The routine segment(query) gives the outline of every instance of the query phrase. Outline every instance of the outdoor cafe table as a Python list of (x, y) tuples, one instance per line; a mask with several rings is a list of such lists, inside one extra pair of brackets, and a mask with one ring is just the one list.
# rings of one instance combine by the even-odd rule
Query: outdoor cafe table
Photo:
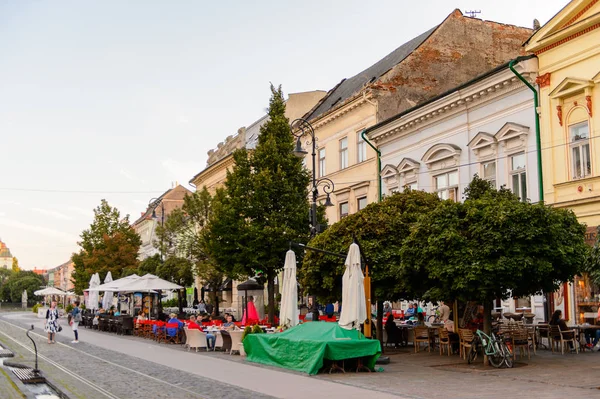
[(584, 337), (582, 341), (582, 336), (585, 332), (587, 330), (596, 330), (600, 329), (600, 325), (576, 325), (572, 326), (569, 326), (570, 329), (574, 329), (576, 332), (575, 336), (581, 350), (583, 352), (586, 348), (587, 349), (585, 345), (585, 339)]

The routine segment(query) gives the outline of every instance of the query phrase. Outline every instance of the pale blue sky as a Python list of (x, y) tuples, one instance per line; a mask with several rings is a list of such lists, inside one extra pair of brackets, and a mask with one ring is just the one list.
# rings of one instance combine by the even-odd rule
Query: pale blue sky
[(269, 99), (269, 82), (283, 85), (284, 93), (329, 89), (343, 78), (359, 73), (406, 41), (440, 23), (454, 8), (482, 11), (480, 18), (529, 27), (535, 17), (544, 23), (568, 2), (564, 0), (447, 1), (376, 1), (334, 0), (209, 2), (205, 1), (122, 1), (0, 0), (0, 207), (0, 235), (24, 268), (57, 266), (69, 259), (80, 233), (92, 221), (92, 209), (104, 198), (135, 220), (151, 198), (160, 195), (176, 181), (185, 184), (206, 165), (206, 152), (240, 127), (249, 125), (263, 114)]

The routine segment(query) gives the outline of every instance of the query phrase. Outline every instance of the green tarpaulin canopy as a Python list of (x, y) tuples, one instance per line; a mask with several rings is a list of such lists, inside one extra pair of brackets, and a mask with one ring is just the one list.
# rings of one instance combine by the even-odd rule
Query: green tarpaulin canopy
[(324, 359), (333, 360), (341, 360), (353, 358), (364, 358), (362, 363), (370, 369), (374, 368), (375, 362), (381, 352), (379, 340), (366, 339), (358, 330), (345, 330), (336, 323), (326, 322), (308, 322), (292, 328), (282, 333), (270, 334), (252, 334), (245, 337), (243, 344), (249, 361), (285, 368), (316, 375), (323, 365)]

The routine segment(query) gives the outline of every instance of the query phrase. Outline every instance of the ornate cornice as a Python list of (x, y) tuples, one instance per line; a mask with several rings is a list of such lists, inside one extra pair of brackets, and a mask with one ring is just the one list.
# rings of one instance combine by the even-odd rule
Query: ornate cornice
[(365, 104), (368, 103), (368, 99), (372, 96), (370, 93), (361, 93), (349, 100), (344, 104), (324, 115), (319, 116), (319, 118), (310, 122), (315, 130), (320, 128), (336, 120), (355, 109), (360, 107)]

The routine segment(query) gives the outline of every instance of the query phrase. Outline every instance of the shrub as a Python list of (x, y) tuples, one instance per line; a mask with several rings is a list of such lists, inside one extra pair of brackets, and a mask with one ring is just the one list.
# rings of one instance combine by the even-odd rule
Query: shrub
[(260, 333), (264, 333), (263, 329), (257, 324), (255, 324), (252, 328), (252, 333), (255, 334)]
[(242, 338), (242, 342), (244, 341), (245, 337), (253, 332), (252, 327), (248, 326), (246, 326), (243, 333)]
[(68, 313), (72, 312), (72, 311), (74, 307), (72, 304), (68, 304), (65, 310)]
[(39, 303), (37, 303), (33, 305), (32, 309), (33, 313), (37, 314), (38, 310), (41, 306)]

